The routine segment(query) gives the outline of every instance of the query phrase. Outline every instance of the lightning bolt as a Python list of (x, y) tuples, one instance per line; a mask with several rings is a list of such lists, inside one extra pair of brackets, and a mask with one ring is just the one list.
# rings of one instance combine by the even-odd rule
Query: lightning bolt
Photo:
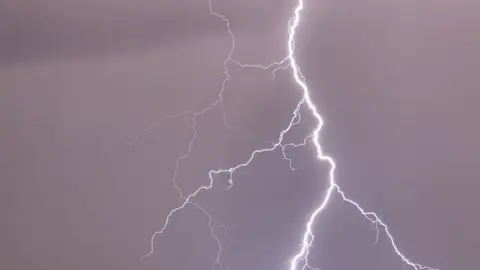
[[(177, 159), (173, 179), (173, 184), (183, 201), (179, 206), (171, 210), (167, 216), (161, 229), (153, 233), (150, 239), (150, 251), (143, 258), (149, 257), (154, 251), (154, 241), (156, 237), (164, 233), (176, 213), (189, 205), (191, 205), (201, 211), (207, 218), (211, 236), (217, 244), (217, 254), (212, 266), (212, 270), (219, 266), (222, 270), (228, 269), (227, 265), (221, 262), (222, 248), (220, 237), (216, 234), (215, 225), (224, 229), (226, 234), (227, 228), (219, 223), (202, 207), (193, 200), (200, 193), (210, 190), (213, 186), (217, 175), (224, 174), (229, 175), (228, 184), (228, 189), (233, 187), (233, 176), (234, 172), (251, 164), (257, 155), (267, 152), (271, 152), (280, 149), (285, 160), (289, 161), (289, 166), (293, 170), (291, 159), (285, 154), (286, 148), (306, 146), (309, 141), (313, 143), (317, 159), (329, 165), (328, 178), (328, 187), (321, 203), (312, 211), (304, 228), (300, 247), (289, 261), (289, 270), (319, 269), (312, 267), (309, 263), (309, 255), (315, 238), (313, 227), (320, 215), (328, 206), (334, 193), (339, 194), (343, 201), (353, 206), (377, 231), (375, 244), (379, 239), (380, 227), (385, 232), (394, 252), (406, 265), (415, 270), (439, 270), (434, 268), (417, 263), (406, 257), (399, 249), (394, 238), (385, 222), (374, 212), (365, 210), (356, 202), (348, 197), (336, 181), (335, 174), (337, 166), (335, 160), (324, 152), (320, 142), (320, 134), (324, 121), (312, 99), (310, 91), (297, 63), (295, 56), (295, 36), (301, 20), (301, 14), (305, 7), (304, 0), (298, 0), (288, 24), (288, 38), (287, 42), (288, 54), (283, 60), (266, 65), (256, 64), (244, 64), (233, 58), (233, 53), (235, 49), (235, 37), (231, 29), (229, 20), (224, 15), (214, 11), (211, 0), (208, 0), (210, 14), (222, 20), (226, 27), (231, 39), (232, 45), (227, 57), (224, 62), (224, 78), (221, 89), (216, 100), (209, 106), (198, 112), (186, 112), (175, 115), (192, 114), (192, 136), (188, 144), (187, 151)], [(298, 103), (286, 128), (281, 131), (276, 141), (271, 147), (254, 150), (245, 162), (226, 169), (215, 169), (208, 172), (209, 180), (208, 184), (201, 186), (193, 192), (187, 195), (182, 192), (177, 183), (177, 175), (181, 162), (189, 157), (196, 139), (198, 118), (220, 105), (224, 112), (224, 121), (227, 128), (226, 114), (223, 105), (223, 94), (230, 77), (228, 64), (235, 64), (243, 68), (258, 68), (266, 70), (273, 70), (273, 77), (276, 71), (291, 68), (292, 76), (295, 82), (301, 91), (302, 96)], [(317, 123), (313, 131), (304, 138), (303, 142), (284, 144), (284, 137), (293, 127), (300, 123), (301, 119), (300, 108), (306, 107)]]

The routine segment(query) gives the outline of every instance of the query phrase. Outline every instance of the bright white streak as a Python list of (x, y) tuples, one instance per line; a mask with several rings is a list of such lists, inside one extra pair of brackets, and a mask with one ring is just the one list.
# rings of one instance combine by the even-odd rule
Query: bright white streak
[[(147, 257), (153, 254), (155, 237), (164, 233), (173, 215), (177, 212), (185, 208), (187, 204), (191, 204), (203, 212), (208, 218), (211, 236), (216, 241), (218, 248), (216, 259), (212, 266), (212, 270), (217, 265), (227, 268), (220, 260), (222, 249), (220, 239), (215, 235), (211, 215), (203, 208), (191, 201), (196, 195), (213, 187), (215, 175), (226, 173), (230, 175), (229, 183), (231, 188), (233, 184), (233, 173), (240, 168), (247, 167), (257, 155), (266, 152), (271, 152), (279, 148), (282, 150), (283, 156), (288, 161), (291, 168), (291, 161), (284, 152), (287, 147), (296, 147), (306, 145), (308, 138), (312, 141), (315, 147), (318, 159), (328, 163), (330, 167), (328, 175), (328, 186), (325, 196), (321, 203), (310, 215), (303, 234), (301, 247), (290, 261), (289, 270), (307, 269), (317, 269), (309, 265), (308, 258), (314, 239), (313, 226), (317, 218), (327, 207), (334, 192), (338, 193), (344, 201), (352, 205), (369, 221), (374, 225), (377, 231), (376, 243), (378, 242), (379, 226), (383, 228), (391, 244), (394, 251), (403, 262), (415, 270), (439, 270), (416, 263), (407, 258), (398, 248), (387, 226), (376, 213), (364, 210), (358, 203), (348, 198), (336, 182), (335, 177), (336, 163), (332, 157), (324, 153), (320, 144), (320, 134), (324, 121), (312, 99), (311, 94), (294, 56), (295, 50), (295, 35), (301, 19), (301, 13), (304, 8), (304, 0), (298, 0), (293, 17), (289, 20), (288, 37), (288, 56), (281, 61), (272, 63), (268, 65), (250, 64), (243, 64), (232, 58), (235, 47), (235, 37), (230, 27), (230, 21), (222, 14), (213, 11), (211, 0), (208, 0), (210, 14), (220, 18), (225, 24), (232, 41), (232, 46), (227, 57), (224, 62), (224, 71), (225, 77), (217, 100), (208, 107), (199, 112), (193, 113), (193, 135), (188, 145), (188, 152), (177, 159), (173, 181), (175, 187), (184, 201), (181, 205), (169, 212), (162, 228), (151, 236), (151, 251), (142, 257)], [(209, 170), (209, 183), (200, 187), (186, 197), (175, 182), (180, 162), (188, 157), (196, 137), (197, 118), (201, 116), (223, 102), (223, 93), (230, 76), (227, 66), (229, 62), (234, 63), (243, 68), (254, 68), (269, 69), (275, 66), (274, 75), (277, 70), (291, 67), (294, 80), (301, 89), (303, 94), (301, 99), (297, 105), (288, 126), (280, 132), (277, 142), (269, 148), (258, 149), (252, 152), (246, 162), (227, 169)], [(301, 121), (300, 108), (304, 103), (317, 121), (317, 125), (311, 134), (306, 136), (303, 143), (295, 144), (283, 144), (284, 135)], [(299, 263), (303, 262), (300, 269)]]
[(371, 222), (384, 228), (386, 234), (396, 254), (400, 257), (402, 261), (416, 270), (426, 269), (431, 270), (435, 269), (414, 262), (409, 259), (400, 251), (396, 245), (393, 237), (390, 233), (386, 224), (380, 219), (376, 213), (366, 211), (357, 203), (347, 197), (335, 180), (335, 176), (336, 164), (333, 158), (324, 153), (320, 144), (319, 139), (320, 132), (324, 122), (311, 98), (310, 92), (301, 73), (298, 65), (294, 56), (295, 46), (295, 35), (300, 22), (301, 14), (304, 8), (304, 0), (299, 0), (294, 12), (294, 17), (290, 20), (288, 42), (288, 57), (295, 82), (299, 85), (303, 92), (303, 98), (311, 113), (317, 119), (317, 126), (313, 132), (313, 136), (312, 140), (317, 152), (317, 158), (330, 164), (329, 177), (329, 185), (324, 198), (320, 205), (312, 212), (306, 225), (302, 241), (302, 245), (298, 253), (294, 255), (290, 262), (290, 270), (297, 270), (299, 262), (303, 260), (304, 262), (302, 269), (307, 266), (308, 254), (313, 242), (314, 237), (312, 227), (316, 219), (323, 210), (327, 207), (331, 197), (335, 191), (341, 195), (342, 199), (357, 208), (364, 217)]

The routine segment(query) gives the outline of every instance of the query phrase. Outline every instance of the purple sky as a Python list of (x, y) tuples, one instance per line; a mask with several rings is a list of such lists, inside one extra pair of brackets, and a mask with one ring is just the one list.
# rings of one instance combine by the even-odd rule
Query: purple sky
[[(188, 114), (175, 118), (164, 117), (188, 110), (200, 111), (216, 99), (224, 78), (223, 63), (232, 44), (223, 22), (208, 13), (208, 1), (89, 0), (79, 1), (51, 0), (5, 0), (0, 3), (0, 203), (1, 214), (0, 269), (96, 270), (131, 269), (209, 270), (216, 254), (215, 242), (211, 239), (206, 217), (191, 205), (175, 215), (165, 234), (155, 239), (155, 251), (148, 259), (139, 259), (148, 252), (151, 233), (161, 228), (168, 212), (182, 202), (172, 183), (176, 159), (186, 152), (192, 133), (192, 119)], [(307, 1), (296, 43), (298, 62), (326, 123), (320, 141), (338, 163), (337, 180), (346, 193), (368, 210), (376, 211), (388, 225), (401, 251), (413, 261), (445, 270), (476, 270), (480, 240), (480, 212), (478, 203), (480, 152), (480, 75), (480, 4), (473, 1), (379, 0)], [(223, 261), (233, 270), (288, 269), (288, 261), (298, 249), (305, 223), (312, 209), (324, 198), (327, 166), (316, 162), (312, 145), (288, 151), (296, 171), (291, 170), (279, 151), (259, 156), (250, 167), (236, 171), (233, 188), (226, 191), (228, 177), (221, 176), (212, 190), (202, 194), (194, 201), (206, 208), (218, 222), (228, 227), (226, 235), (219, 226), (216, 231), (224, 245)], [(179, 186), (186, 194), (208, 182), (208, 169), (229, 167), (245, 161), (254, 149), (267, 146), (287, 124), (302, 93), (291, 78), (291, 70), (279, 71), (273, 81), (271, 72), (229, 65), (231, 77), (224, 95), (225, 118), (233, 130), (224, 126), (222, 107), (217, 107), (198, 119), (198, 135), (189, 157), (181, 163), (177, 176)], [(336, 196), (315, 225), (315, 241), (310, 257), (311, 264), (324, 270), (357, 269), (361, 270), (408, 269), (394, 253), (383, 231), (375, 245), (375, 230), (356, 210)], [(251, 0), (213, 0), (214, 9), (229, 18), (236, 37), (234, 57), (242, 62), (267, 64), (285, 57), (288, 21), (297, 1)], [(286, 139), (298, 143), (315, 125), (306, 112), (301, 123)]]

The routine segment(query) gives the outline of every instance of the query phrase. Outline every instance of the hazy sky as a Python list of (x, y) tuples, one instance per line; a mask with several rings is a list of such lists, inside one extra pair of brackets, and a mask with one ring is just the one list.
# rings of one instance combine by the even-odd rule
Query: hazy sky
[[(224, 23), (208, 12), (208, 1), (164, 0), (92, 0), (76, 1), (54, 0), (5, 0), (0, 2), (0, 201), (1, 219), (0, 268), (12, 270), (143, 269), (210, 270), (217, 249), (210, 235), (207, 217), (190, 205), (174, 216), (164, 235), (155, 239), (155, 252), (147, 259), (140, 258), (149, 251), (151, 233), (161, 228), (168, 212), (182, 202), (172, 183), (176, 159), (187, 151), (192, 132), (192, 119), (188, 114), (173, 118), (165, 118), (180, 112), (205, 108), (218, 96), (224, 78), (223, 64), (232, 44)], [(376, 211), (389, 226), (400, 250), (413, 261), (445, 270), (477, 270), (480, 218), (477, 194), (480, 190), (480, 91), (480, 4), (473, 1), (413, 0), (307, 1), (296, 43), (298, 61), (325, 122), (321, 140), (325, 150), (338, 160), (337, 179), (347, 194), (368, 210)], [(327, 166), (316, 161), (311, 145), (286, 152), (292, 157), (293, 172), (279, 151), (259, 156), (250, 167), (236, 171), (233, 188), (226, 191), (228, 177), (221, 175), (213, 189), (194, 200), (207, 209), (218, 222), (229, 228), (215, 227), (224, 247), (222, 259), (232, 270), (288, 269), (288, 261), (299, 248), (304, 224), (325, 193)], [(287, 124), (301, 93), (292, 80), (290, 70), (279, 71), (273, 81), (271, 72), (229, 65), (231, 78), (224, 93), (224, 109), (218, 106), (197, 120), (198, 133), (189, 158), (181, 162), (177, 177), (179, 186), (186, 194), (208, 182), (208, 169), (229, 167), (245, 161), (254, 149), (269, 146)], [(326, 270), (402, 270), (408, 268), (396, 257), (382, 230), (376, 245), (374, 228), (351, 207), (336, 195), (315, 225), (316, 238), (310, 257), (311, 265)], [(235, 58), (246, 63), (268, 63), (285, 57), (288, 22), (296, 0), (212, 0), (214, 9), (229, 18), (236, 37)], [(299, 143), (315, 125), (305, 112), (302, 122), (286, 139)], [(227, 123), (234, 129), (224, 127), (224, 111)]]

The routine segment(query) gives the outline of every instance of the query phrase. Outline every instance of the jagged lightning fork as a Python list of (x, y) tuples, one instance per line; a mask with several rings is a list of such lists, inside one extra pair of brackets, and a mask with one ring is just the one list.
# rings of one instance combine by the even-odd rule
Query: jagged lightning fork
[(305, 79), (301, 73), (294, 56), (295, 46), (295, 37), (296, 31), (299, 25), (301, 14), (304, 8), (304, 0), (298, 0), (297, 5), (294, 11), (294, 15), (289, 24), (288, 49), (288, 56), (293, 75), (295, 82), (299, 85), (303, 92), (303, 98), (311, 113), (316, 119), (318, 124), (312, 134), (313, 136), (312, 140), (317, 153), (317, 158), (328, 163), (330, 166), (328, 177), (329, 185), (325, 197), (319, 206), (312, 212), (306, 225), (300, 250), (294, 255), (290, 262), (290, 270), (297, 270), (300, 261), (304, 262), (302, 269), (309, 267), (308, 262), (308, 254), (313, 242), (314, 236), (312, 229), (313, 224), (318, 216), (327, 206), (334, 191), (340, 194), (343, 200), (351, 204), (360, 211), (365, 218), (377, 226), (380, 225), (385, 231), (396, 254), (400, 257), (402, 261), (416, 270), (428, 269), (429, 270), (435, 270), (433, 268), (416, 263), (407, 258), (398, 248), (395, 243), (393, 236), (391, 235), (387, 226), (374, 212), (367, 212), (356, 202), (347, 197), (335, 180), (335, 174), (336, 164), (333, 158), (323, 153), (319, 140), (319, 135), (324, 122), (311, 98), (310, 92), (305, 82)]
[[(285, 64), (287, 57), (281, 61), (272, 63), (267, 65), (260, 65), (244, 64), (233, 58), (233, 53), (235, 49), (235, 37), (231, 29), (229, 20), (224, 15), (214, 11), (212, 4), (212, 0), (208, 0), (208, 6), (210, 14), (222, 20), (226, 26), (229, 35), (231, 39), (232, 44), (224, 63), (224, 73), (225, 77), (222, 83), (222, 86), (216, 100), (209, 106), (197, 112), (184, 111), (168, 118), (177, 117), (186, 114), (193, 114), (192, 119), (192, 136), (188, 144), (187, 151), (182, 155), (176, 159), (174, 173), (172, 181), (183, 202), (181, 205), (171, 210), (167, 216), (161, 229), (153, 233), (150, 240), (150, 251), (141, 258), (149, 257), (154, 251), (154, 241), (157, 235), (162, 235), (167, 228), (174, 214), (183, 209), (189, 204), (194, 206), (207, 216), (210, 229), (211, 237), (216, 241), (218, 249), (216, 259), (212, 266), (212, 270), (218, 265), (223, 269), (228, 269), (228, 267), (220, 261), (222, 251), (222, 247), (220, 239), (215, 233), (213, 226), (213, 218), (206, 210), (196, 203), (191, 201), (196, 195), (203, 191), (209, 190), (213, 187), (214, 175), (226, 171), (224, 170), (210, 170), (209, 175), (210, 182), (206, 185), (203, 185), (186, 197), (178, 185), (177, 178), (179, 168), (182, 161), (189, 157), (193, 146), (196, 141), (198, 118), (204, 115), (219, 105), (222, 106), (224, 114), (224, 123), (227, 128), (232, 129), (227, 123), (225, 109), (223, 103), (223, 94), (230, 77), (228, 66), (229, 62), (235, 64), (243, 68), (251, 67), (260, 68), (267, 70), (274, 68), (273, 73), (275, 77), (275, 72), (281, 69), (285, 69), (289, 66)], [(146, 132), (159, 124), (155, 124), (141, 131)], [(138, 135), (132, 144), (135, 146), (140, 138)], [(257, 151), (252, 154), (251, 160), (257, 154), (264, 151)], [(219, 226), (224, 228), (225, 232), (228, 231), (226, 227), (220, 224)], [(232, 175), (234, 169), (229, 169), (230, 175)], [(283, 132), (280, 137), (283, 138)], [(232, 180), (228, 181), (233, 184)]]
[[(213, 11), (211, 0), (208, 0), (210, 14), (220, 18), (225, 24), (232, 41), (232, 46), (227, 57), (224, 62), (224, 70), (225, 78), (222, 84), (222, 88), (216, 101), (201, 111), (193, 114), (193, 134), (186, 153), (177, 159), (173, 182), (183, 201), (181, 205), (171, 210), (165, 220), (163, 227), (152, 235), (150, 252), (143, 257), (149, 257), (153, 252), (153, 245), (155, 236), (163, 234), (174, 214), (183, 209), (189, 204), (194, 206), (207, 216), (211, 235), (217, 243), (218, 247), (217, 257), (213, 264), (212, 269), (218, 264), (223, 270), (227, 266), (220, 262), (222, 246), (219, 238), (215, 235), (212, 216), (203, 208), (192, 200), (198, 193), (212, 189), (214, 182), (214, 177), (219, 174), (226, 173), (230, 176), (229, 181), (230, 189), (233, 185), (233, 173), (238, 169), (248, 166), (258, 154), (275, 151), (280, 148), (285, 159), (289, 161), (290, 168), (292, 168), (291, 161), (286, 155), (285, 150), (289, 147), (297, 147), (306, 145), (308, 140), (312, 141), (315, 147), (318, 159), (325, 161), (331, 166), (328, 175), (328, 188), (322, 202), (311, 214), (304, 231), (301, 246), (297, 253), (291, 258), (289, 270), (298, 270), (300, 262), (303, 262), (300, 269), (318, 269), (309, 265), (308, 258), (315, 237), (312, 230), (313, 225), (316, 219), (327, 206), (334, 192), (338, 193), (344, 201), (354, 206), (377, 230), (376, 242), (378, 241), (379, 225), (383, 228), (395, 252), (403, 262), (416, 270), (434, 270), (436, 269), (413, 262), (400, 252), (386, 224), (380, 219), (376, 213), (366, 211), (357, 203), (347, 197), (335, 180), (335, 174), (336, 164), (333, 158), (323, 153), (319, 140), (319, 135), (324, 122), (311, 98), (310, 92), (301, 73), (294, 56), (295, 46), (295, 36), (300, 20), (300, 15), (304, 7), (304, 0), (298, 0), (293, 17), (289, 20), (288, 35), (288, 55), (281, 61), (272, 63), (268, 65), (252, 64), (243, 64), (232, 58), (235, 47), (235, 37), (231, 29), (229, 20), (222, 14)], [(182, 193), (176, 182), (176, 177), (180, 162), (188, 157), (196, 138), (197, 118), (221, 104), (223, 108), (223, 94), (226, 84), (230, 78), (228, 63), (233, 63), (245, 68), (259, 68), (267, 70), (274, 67), (274, 76), (276, 71), (290, 67), (293, 73), (293, 77), (296, 83), (301, 89), (303, 94), (294, 111), (288, 126), (280, 132), (278, 139), (270, 148), (258, 149), (252, 152), (247, 161), (227, 169), (209, 170), (209, 183), (200, 187), (195, 191), (187, 196)], [(300, 110), (301, 105), (306, 105), (312, 115), (317, 121), (317, 125), (311, 134), (305, 137), (303, 143), (293, 144), (295, 143), (283, 144), (284, 135), (301, 121)]]
[[(216, 259), (212, 266), (212, 270), (214, 270), (217, 263), (222, 269), (227, 268), (220, 260), (222, 250), (222, 246), (220, 240), (216, 235), (212, 224), (213, 220), (212, 216), (203, 208), (196, 203), (192, 202), (191, 199), (201, 192), (211, 189), (213, 186), (213, 175), (209, 174), (210, 181), (208, 185), (203, 185), (186, 197), (178, 185), (177, 180), (177, 176), (181, 161), (182, 161), (189, 157), (197, 136), (197, 130), (198, 118), (204, 115), (219, 105), (223, 106), (223, 95), (226, 85), (230, 78), (228, 67), (228, 63), (233, 60), (232, 57), (235, 47), (235, 37), (231, 29), (229, 20), (222, 15), (214, 11), (212, 5), (211, 0), (209, 0), (208, 4), (210, 15), (213, 15), (221, 19), (225, 24), (232, 41), (232, 45), (224, 62), (224, 73), (225, 77), (222, 83), (222, 86), (216, 100), (209, 106), (197, 112), (194, 112), (192, 118), (192, 136), (188, 144), (187, 152), (176, 159), (174, 173), (172, 181), (183, 202), (181, 205), (171, 210), (167, 216), (161, 229), (153, 233), (150, 240), (150, 251), (141, 257), (144, 258), (149, 257), (154, 251), (154, 241), (157, 235), (162, 235), (167, 228), (174, 214), (183, 209), (189, 204), (193, 205), (208, 217), (208, 222), (210, 229), (211, 236), (215, 239), (218, 249)], [(231, 129), (227, 124), (226, 120), (225, 111), (224, 112), (224, 122), (227, 127)], [(181, 113), (176, 115), (181, 115), (185, 113)]]

